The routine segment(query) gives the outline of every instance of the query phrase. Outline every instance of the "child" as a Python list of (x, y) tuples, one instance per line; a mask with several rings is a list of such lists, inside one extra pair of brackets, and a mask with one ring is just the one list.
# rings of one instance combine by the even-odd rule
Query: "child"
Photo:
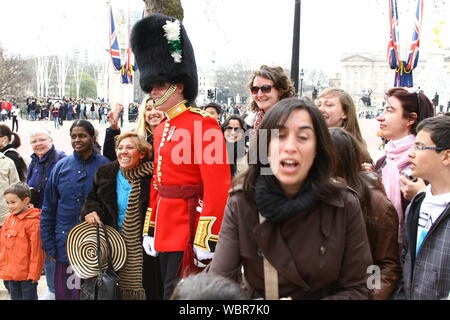
[(7, 203), (9, 209), (9, 213), (0, 231), (0, 279), (5, 279), (5, 286), (7, 286), (10, 292), (12, 300), (37, 300), (37, 286), (44, 264), (44, 252), (42, 248), (40, 233), (40, 216), (41, 210), (33, 207), (30, 203), (31, 193), (29, 188), (25, 183), (19, 182), (9, 187), (4, 193), (4, 197)]
[[(404, 245), (402, 257), (403, 275), (395, 298), (403, 300), (433, 300), (446, 299), (450, 291), (450, 270), (449, 266), (450, 256), (450, 125), (450, 117), (442, 116), (424, 119), (418, 124), (414, 147), (410, 150), (408, 155), (411, 162), (412, 176), (423, 179), (429, 182), (425, 190), (415, 195), (408, 206), (405, 224)], [(408, 184), (407, 178), (401, 176), (402, 184)]]

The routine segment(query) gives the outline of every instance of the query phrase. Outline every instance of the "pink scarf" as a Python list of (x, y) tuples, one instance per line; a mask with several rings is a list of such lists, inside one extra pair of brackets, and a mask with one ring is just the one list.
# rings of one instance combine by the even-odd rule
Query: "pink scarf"
[(382, 170), (382, 181), (386, 191), (387, 197), (390, 199), (396, 210), (399, 218), (399, 223), (400, 229), (403, 225), (404, 215), (402, 207), (400, 184), (400, 172), (410, 166), (410, 161), (408, 156), (408, 152), (415, 142), (415, 135), (410, 135), (400, 140), (394, 141), (389, 141), (386, 145), (386, 164)]

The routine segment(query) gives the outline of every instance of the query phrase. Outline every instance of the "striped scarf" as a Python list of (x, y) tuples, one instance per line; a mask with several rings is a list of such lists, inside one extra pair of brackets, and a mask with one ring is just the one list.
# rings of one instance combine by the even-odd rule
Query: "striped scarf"
[(119, 282), (119, 286), (122, 300), (146, 300), (146, 295), (143, 286), (143, 262), (142, 239), (142, 226), (139, 209), (139, 198), (141, 190), (141, 178), (152, 174), (153, 167), (152, 163), (147, 161), (134, 168), (128, 170), (121, 169), (123, 176), (127, 179), (131, 186), (131, 190), (129, 195), (125, 218), (122, 225), (121, 234), (126, 244), (127, 252), (127, 256), (125, 264), (118, 272), (120, 278)]

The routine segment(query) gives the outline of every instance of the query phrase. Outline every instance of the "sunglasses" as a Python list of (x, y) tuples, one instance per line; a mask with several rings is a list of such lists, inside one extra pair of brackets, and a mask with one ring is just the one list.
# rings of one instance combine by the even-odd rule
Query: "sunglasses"
[(252, 94), (257, 94), (260, 89), (262, 93), (267, 93), (271, 92), (272, 87), (276, 87), (273, 85), (264, 85), (260, 87), (256, 86), (249, 87)]
[(238, 127), (234, 127), (228, 126), (224, 128), (226, 129), (224, 130), (229, 131), (238, 131), (242, 129), (243, 128)]
[(421, 112), (422, 113), (421, 103), (420, 94), (422, 91), (422, 90), (414, 88), (407, 88), (406, 90), (410, 93), (415, 94), (416, 96), (417, 101), (418, 105), (418, 114), (419, 116)]

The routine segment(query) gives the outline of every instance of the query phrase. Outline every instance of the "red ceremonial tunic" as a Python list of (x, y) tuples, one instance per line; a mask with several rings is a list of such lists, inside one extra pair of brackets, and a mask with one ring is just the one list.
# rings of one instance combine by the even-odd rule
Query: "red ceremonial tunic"
[(184, 251), (189, 240), (189, 223), (188, 200), (180, 198), (169, 198), (161, 196), (158, 191), (158, 186), (203, 186), (203, 195), (196, 197), (195, 201), (199, 214), (196, 219), (194, 246), (207, 251), (214, 252), (221, 226), (231, 180), (225, 141), (217, 121), (202, 110), (195, 108), (188, 108), (182, 103), (169, 110), (166, 114), (166, 119), (154, 130), (154, 173), (151, 189), (150, 205), (152, 210), (149, 233), (155, 237), (155, 249), (159, 252), (165, 252)]

